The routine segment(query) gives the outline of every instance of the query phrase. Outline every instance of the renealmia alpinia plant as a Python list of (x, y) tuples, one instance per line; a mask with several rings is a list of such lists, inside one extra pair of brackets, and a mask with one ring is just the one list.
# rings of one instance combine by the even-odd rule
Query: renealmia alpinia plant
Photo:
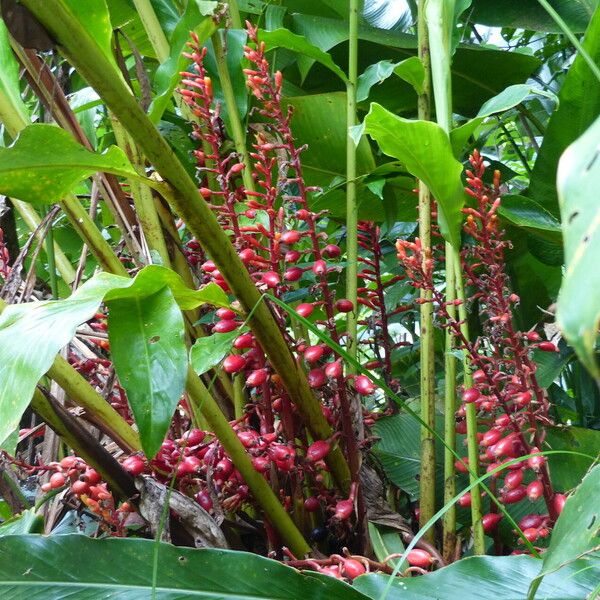
[[(27, 225), (34, 232), (17, 257), (7, 250), (19, 242), (8, 220), (0, 228), (0, 275), (4, 281), (0, 339), (0, 437), (4, 440), (2, 497), (15, 515), (29, 506), (14, 478), (34, 476), (48, 534), (62, 510), (95, 527), (96, 536), (127, 539), (98, 541), (95, 552), (150, 553), (152, 565), (134, 585), (246, 597), (245, 573), (267, 573), (250, 592), (258, 597), (428, 595), (428, 584), (464, 597), (461, 572), (471, 574), (493, 594), (495, 573), (512, 568), (516, 596), (547, 589), (549, 598), (592, 592), (598, 578), (595, 508), (582, 508), (599, 484), (597, 468), (571, 493), (598, 453), (592, 442), (569, 451), (563, 435), (591, 441), (592, 429), (558, 426), (569, 418), (586, 425), (595, 413), (577, 395), (574, 413), (565, 402), (584, 363), (593, 374), (598, 306), (582, 300), (579, 320), (565, 306), (598, 241), (587, 200), (594, 174), (592, 128), (564, 154), (558, 179), (567, 266), (558, 306), (559, 322), (579, 358), (549, 337), (522, 272), (550, 274), (550, 250), (559, 240), (558, 211), (527, 198), (526, 179), (537, 201), (550, 152), (558, 159), (553, 130), (563, 118), (559, 109), (544, 132), (545, 109), (531, 94), (555, 95), (523, 80), (538, 66), (524, 56), (497, 88), (481, 84), (474, 101), (450, 86), (452, 55), (463, 61), (472, 49), (457, 44), (457, 22), (464, 41), (480, 35), (464, 5), (428, 0), (416, 9), (418, 57), (393, 63), (397, 39), (388, 31), (378, 59), (358, 77), (360, 43), (382, 29), (358, 28), (359, 2), (336, 8), (329, 2), (282, 21), (287, 9), (226, 3), (134, 0), (135, 9), (113, 0), (95, 2), (25, 0), (2, 5), (8, 31), (0, 30), (0, 119), (13, 145), (0, 150), (0, 191), (15, 199), (21, 238)], [(36, 545), (41, 561), (28, 571), (57, 597), (65, 593), (59, 556), (50, 577), (42, 565), (44, 538), (3, 535), (37, 530), (32, 510), (0, 527), (0, 551), (17, 555)], [(580, 53), (563, 85), (568, 89), (594, 77), (600, 14), (596, 11), (582, 46), (568, 27), (582, 27), (574, 16), (550, 11)], [(162, 574), (168, 546), (137, 540), (146, 536), (186, 545), (251, 551), (254, 555), (206, 551), (166, 558), (165, 569), (207, 560), (176, 585)], [(90, 87), (82, 111), (65, 96), (65, 60)], [(39, 58), (19, 30), (19, 18), (59, 52)], [(77, 238), (75, 269), (62, 249), (64, 228)], [(263, 554), (301, 570), (330, 574), (330, 580), (313, 579), (255, 555)], [(22, 421), (28, 406), (63, 439), (61, 445), (41, 425)], [(236, 564), (240, 581), (203, 575)], [(350, 42), (329, 55), (325, 29)], [(76, 594), (105, 581), (95, 565)], [(437, 124), (430, 120), (429, 55)], [(486, 22), (486, 2), (473, 2), (472, 14)], [(475, 118), (453, 129), (454, 114), (477, 114)], [(60, 202), (43, 220), (34, 207)], [(19, 63), (30, 83), (25, 89), (18, 82)], [(323, 68), (339, 79), (323, 86)], [(117, 588), (126, 590), (127, 576), (117, 573)], [(403, 108), (396, 101), (398, 88), (409, 99)], [(470, 79), (477, 88), (478, 71), (472, 62)], [(79, 183), (93, 175), (90, 193)], [(563, 577), (578, 588), (565, 593)], [(525, 251), (547, 271), (522, 258)], [(359, 104), (372, 93), (379, 103)], [(421, 427), (421, 450), (412, 447)], [(55, 220), (60, 209), (70, 224)], [(585, 164), (582, 177), (570, 173)]]

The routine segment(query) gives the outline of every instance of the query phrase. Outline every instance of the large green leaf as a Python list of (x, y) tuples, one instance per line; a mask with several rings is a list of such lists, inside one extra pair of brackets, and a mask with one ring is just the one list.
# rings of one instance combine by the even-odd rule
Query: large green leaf
[[(0, 117), (4, 118), (8, 115), (16, 114), (21, 122), (29, 122), (29, 118), (27, 110), (20, 96), (19, 75), (19, 67), (11, 48), (5, 23), (0, 18)], [(15, 128), (12, 124), (5, 124), (11, 129), (18, 130), (19, 127)]]
[(408, 120), (393, 114), (380, 105), (373, 103), (364, 121), (364, 131), (374, 139), (384, 153), (400, 160), (411, 174), (420, 179), (428, 186), (438, 204), (440, 231), (449, 242), (458, 247), (460, 240), (460, 227), (462, 220), (461, 210), (465, 199), (465, 194), (461, 180), (462, 166), (454, 156), (448, 136), (437, 124), (425, 121)]
[(600, 116), (594, 124), (575, 142), (565, 152), (560, 160), (557, 177), (564, 241), (566, 270), (557, 305), (557, 322), (565, 337), (573, 347), (581, 360), (596, 377), (600, 377), (600, 372), (595, 356), (595, 346), (600, 320), (600, 300), (598, 294), (600, 287), (600, 270), (597, 265), (600, 254), (600, 218), (596, 198), (600, 173)]
[(12, 535), (18, 535), (30, 533), (42, 533), (44, 526), (44, 521), (43, 516), (36, 514), (36, 509), (32, 508), (23, 511), (22, 513), (7, 520), (0, 525), (0, 537)]
[(0, 193), (28, 202), (39, 204), (54, 203), (69, 193), (78, 182), (99, 171), (103, 171), (131, 178), (139, 177), (129, 162), (122, 150), (115, 146), (110, 147), (104, 154), (98, 154), (90, 151), (74, 140), (73, 136), (64, 130), (54, 126), (45, 124), (34, 124), (25, 128), (10, 148), (0, 148)]
[[(97, 540), (80, 535), (65, 535), (49, 537), (26, 535), (0, 538), (0, 596), (4, 598), (39, 600), (66, 598), (70, 600), (85, 600), (104, 598), (118, 598), (122, 600), (178, 600), (200, 598), (207, 600), (286, 600), (303, 598), (313, 600), (366, 600), (365, 596), (350, 586), (334, 578), (303, 574), (278, 562), (253, 554), (233, 551), (183, 548), (141, 539), (112, 538)], [(158, 552), (156, 579), (153, 587), (154, 551)]]
[(383, 82), (389, 77), (394, 74), (411, 84), (415, 90), (417, 94), (422, 93), (423, 84), (425, 77), (425, 70), (421, 61), (416, 55), (396, 63), (386, 60), (380, 61), (368, 67), (359, 77), (357, 83), (356, 99), (359, 102), (366, 100), (372, 87)]
[(597, 551), (592, 559), (600, 568), (600, 557), (597, 553), (600, 548), (600, 504), (597, 500), (600, 496), (600, 465), (596, 465), (586, 476), (575, 492), (569, 496), (559, 517), (554, 526), (548, 550), (543, 554), (543, 567), (539, 577), (545, 577), (549, 574), (572, 562), (593, 550)]
[(198, 375), (202, 375), (217, 365), (231, 352), (235, 339), (241, 334), (241, 330), (239, 329), (226, 333), (215, 333), (209, 336), (199, 338), (194, 344), (190, 352), (190, 361), (193, 369)]
[[(581, 56), (577, 56), (568, 72), (559, 93), (560, 106), (553, 114), (548, 124), (540, 150), (531, 175), (530, 190), (533, 197), (538, 203), (554, 214), (558, 215), (558, 202), (555, 182), (559, 159), (567, 147), (584, 133), (600, 114), (600, 85)], [(596, 63), (600, 65), (600, 10), (596, 10), (583, 41), (583, 46)]]
[[(510, 600), (525, 600), (529, 585), (539, 572), (542, 560), (526, 556), (511, 556), (493, 557), (487, 556), (465, 558), (442, 569), (422, 577), (411, 577), (392, 580), (388, 590), (389, 577), (382, 575), (368, 575), (357, 578), (353, 584), (356, 588), (375, 600), (382, 600), (384, 596), (388, 600), (422, 600), (428, 598), (439, 600), (481, 600), (485, 599)], [(581, 560), (545, 578), (538, 591), (538, 598), (546, 600), (582, 600), (594, 589), (600, 579), (600, 564), (585, 560)]]
[[(472, 12), (469, 19), (473, 22), (490, 26), (522, 28), (536, 31), (561, 32), (555, 22), (537, 0), (503, 0), (501, 5), (495, 0), (474, 0), (472, 4)], [(552, 0), (551, 5), (574, 32), (584, 32), (593, 13), (598, 4), (598, 0)]]
[[(151, 296), (168, 285), (180, 309), (188, 310), (205, 303), (221, 306), (228, 306), (227, 296), (217, 284), (210, 284), (197, 291), (189, 289), (175, 272), (160, 266), (148, 266), (141, 270), (135, 279), (104, 273), (100, 273), (85, 283), (67, 299), (56, 301), (35, 302), (8, 306), (0, 316), (0, 416), (0, 441), (4, 440), (18, 425), (21, 417), (29, 402), (38, 381), (50, 367), (58, 351), (71, 340), (77, 327), (91, 318), (104, 300), (110, 308), (112, 301), (136, 298), (142, 299)], [(180, 376), (172, 372), (173, 392), (180, 396), (177, 386)], [(174, 332), (163, 339), (155, 341), (156, 345), (168, 344)], [(124, 386), (128, 394), (137, 394), (125, 381)], [(152, 376), (162, 377), (162, 372), (152, 371)]]
[(108, 323), (111, 354), (120, 383), (127, 391), (127, 397), (138, 428), (143, 449), (147, 456), (154, 456), (158, 450), (170, 425), (173, 414), (185, 387), (187, 372), (187, 353), (184, 336), (184, 323), (183, 316), (169, 287), (165, 286), (153, 294), (142, 297), (138, 296), (111, 301)]
[(512, 223), (522, 228), (546, 232), (560, 242), (561, 223), (554, 216), (533, 200), (524, 196), (516, 195), (503, 195), (498, 212), (503, 217)]

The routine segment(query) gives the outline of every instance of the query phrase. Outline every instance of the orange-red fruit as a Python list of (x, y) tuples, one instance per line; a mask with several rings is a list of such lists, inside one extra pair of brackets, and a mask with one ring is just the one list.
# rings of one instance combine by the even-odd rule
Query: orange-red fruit
[(133, 455), (128, 457), (123, 461), (122, 465), (124, 469), (134, 476), (141, 474), (144, 470), (145, 466), (144, 462), (142, 458), (136, 455)]
[(565, 495), (557, 493), (554, 497), (553, 500), (553, 505), (555, 510), (558, 515), (560, 515), (564, 507), (567, 498)]
[(266, 381), (268, 374), (265, 369), (259, 369), (251, 372), (246, 379), (247, 386), (252, 387), (257, 387), (261, 385)]
[(347, 313), (352, 311), (354, 307), (353, 302), (347, 299), (340, 299), (335, 302), (335, 307), (338, 312)]
[(314, 305), (309, 303), (302, 303), (296, 307), (296, 312), (301, 316), (306, 318), (307, 317), (312, 313), (314, 309)]
[(341, 252), (341, 250), (339, 246), (333, 244), (329, 244), (323, 249), (323, 253), (326, 257), (331, 258), (336, 258), (340, 256)]
[(65, 483), (65, 477), (61, 474), (63, 473), (55, 473), (50, 477), (49, 482), (51, 488), (54, 489), (61, 487), (66, 484)]
[(537, 529), (532, 528), (528, 528), (523, 531), (523, 534), (528, 541), (533, 543), (534, 542), (538, 539), (539, 535), (539, 533)]
[(430, 553), (424, 550), (420, 549), (413, 549), (406, 555), (406, 559), (409, 565), (419, 567), (425, 569), (429, 568), (434, 561), (434, 560)]
[(309, 461), (314, 462), (321, 460), (330, 453), (331, 447), (328, 441), (324, 440), (317, 440), (308, 447), (307, 451), (306, 456)]
[(377, 388), (367, 376), (363, 375), (360, 375), (355, 378), (355, 388), (358, 393), (362, 395), (371, 395)]
[(348, 499), (338, 501), (335, 507), (335, 517), (341, 520), (347, 520), (352, 514), (354, 510), (354, 506), (352, 501)]
[(240, 324), (239, 322), (229, 319), (225, 319), (217, 322), (213, 327), (213, 332), (218, 333), (227, 333), (237, 329)]
[(523, 480), (523, 472), (520, 468), (520, 470), (510, 471), (506, 476), (504, 480), (504, 486), (507, 490), (511, 490), (516, 488), (520, 486)]
[(323, 370), (319, 368), (315, 368), (310, 371), (309, 372), (307, 377), (310, 388), (319, 388), (325, 385), (327, 379), (325, 374)]
[(353, 579), (357, 577), (366, 573), (366, 570), (362, 563), (354, 559), (346, 559), (343, 564), (344, 573), (349, 579)]
[(254, 343), (254, 339), (252, 333), (246, 333), (241, 335), (235, 340), (233, 345), (237, 349), (244, 349), (253, 347)]
[(72, 484), (71, 489), (73, 493), (79, 496), (79, 495), (86, 494), (89, 490), (89, 485), (86, 481), (77, 480)]
[(482, 516), (482, 525), (485, 533), (488, 533), (494, 530), (497, 525), (502, 518), (502, 515), (495, 513), (489, 513)]
[(463, 473), (468, 473), (468, 457), (464, 457), (460, 460), (455, 461), (455, 468), (458, 472)]
[(324, 353), (323, 347), (317, 345), (315, 346), (309, 346), (304, 352), (304, 359), (309, 363), (314, 363), (321, 359)]
[(243, 370), (246, 364), (246, 361), (243, 356), (239, 355), (229, 355), (224, 359), (223, 364), (223, 369), (226, 373), (230, 373), (230, 374), (239, 372)]
[(215, 313), (218, 318), (222, 320), (231, 320), (235, 318), (236, 317), (236, 313), (232, 310), (228, 308), (219, 308)]
[(297, 243), (300, 239), (301, 235), (297, 230), (290, 230), (282, 233), (280, 238), (281, 242), (288, 245)]
[(480, 396), (479, 392), (476, 388), (472, 388), (474, 387), (466, 389), (463, 393), (463, 401), (466, 403), (472, 403), (478, 400)]
[(558, 352), (558, 348), (557, 347), (554, 343), (547, 341), (541, 341), (537, 346), (539, 350), (547, 352)]
[(542, 482), (538, 480), (535, 480), (528, 484), (526, 492), (529, 500), (533, 502), (540, 498), (543, 494), (543, 486)]

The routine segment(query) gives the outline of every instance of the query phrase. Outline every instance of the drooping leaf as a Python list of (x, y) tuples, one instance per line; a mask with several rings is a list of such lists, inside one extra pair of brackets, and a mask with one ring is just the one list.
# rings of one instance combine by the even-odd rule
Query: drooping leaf
[(34, 204), (47, 204), (56, 202), (67, 194), (81, 180), (99, 171), (104, 171), (126, 177), (139, 177), (122, 151), (114, 145), (102, 154), (91, 152), (75, 141), (71, 134), (55, 126), (44, 124), (34, 124), (25, 128), (10, 148), (0, 148), (0, 193)]
[[(0, 18), (0, 118), (5, 121), (8, 115), (16, 114), (19, 121), (27, 123), (29, 120), (28, 112), (20, 96), (19, 77), (19, 67), (11, 48), (5, 23)], [(5, 122), (5, 123), (11, 130), (16, 128)]]
[(137, 425), (144, 453), (150, 457), (156, 454), (171, 423), (172, 416), (184, 390), (187, 376), (187, 353), (184, 336), (184, 323), (183, 316), (169, 287), (165, 286), (153, 294), (110, 301), (108, 326), (111, 355), (119, 381), (127, 393), (127, 398)]
[[(556, 187), (556, 178), (559, 159), (568, 146), (580, 137), (592, 124), (600, 113), (600, 85), (581, 55), (576, 57), (565, 78), (559, 93), (560, 106), (550, 118), (530, 180), (530, 191), (533, 198), (541, 205), (554, 214), (558, 216), (558, 199)], [(600, 65), (600, 9), (597, 9), (587, 30), (582, 44), (595, 63)]]
[(462, 165), (454, 157), (448, 136), (436, 123), (410, 120), (394, 115), (379, 104), (373, 103), (364, 121), (365, 131), (376, 141), (383, 152), (401, 161), (412, 175), (422, 180), (429, 188), (439, 207), (439, 220), (441, 233), (453, 245), (458, 246), (460, 225), (462, 221), (461, 211), (465, 198), (461, 177)]
[[(86, 282), (67, 299), (55, 301), (35, 302), (8, 306), (0, 316), (0, 429), (0, 441), (4, 440), (18, 425), (21, 417), (29, 402), (38, 381), (50, 367), (58, 351), (71, 340), (77, 327), (91, 318), (97, 311), (103, 299), (107, 302), (130, 298), (145, 298), (168, 286), (181, 310), (189, 310), (203, 303), (209, 303), (218, 306), (228, 306), (227, 296), (217, 284), (210, 284), (197, 291), (189, 289), (175, 272), (160, 266), (148, 266), (141, 270), (134, 280), (102, 272)], [(176, 373), (172, 373), (173, 381), (177, 381)]]
[[(36, 600), (67, 597), (71, 600), (81, 600), (93, 598), (118, 598), (124, 600), (140, 600), (154, 597), (158, 600), (168, 600), (201, 598), (207, 600), (287, 600), (291, 598), (304, 598), (314, 600), (366, 600), (365, 596), (347, 584), (330, 577), (318, 577), (301, 573), (278, 562), (249, 553), (208, 549), (193, 549), (162, 543), (157, 545), (151, 540), (128, 538), (92, 539), (82, 535), (63, 535), (50, 537), (26, 535), (0, 538), (0, 596)], [(153, 561), (155, 548), (158, 553), (157, 575), (153, 593)], [(23, 568), (14, 568), (18, 565), (28, 565)], [(73, 568), (75, 558), (78, 569)]]
[(597, 265), (600, 254), (600, 216), (596, 200), (597, 189), (600, 178), (600, 116), (591, 127), (575, 142), (568, 147), (559, 161), (557, 178), (564, 242), (566, 271), (557, 304), (557, 322), (565, 337), (576, 351), (580, 359), (593, 374), (600, 377), (600, 372), (595, 355), (595, 347), (600, 319), (600, 303), (597, 292), (600, 286), (600, 270)]
[(189, 61), (182, 54), (185, 50), (187, 44), (190, 40), (190, 32), (194, 31), (198, 36), (200, 44), (204, 43), (215, 30), (216, 26), (213, 20), (210, 16), (203, 17), (200, 13), (196, 2), (188, 2), (184, 13), (177, 24), (169, 41), (171, 50), (169, 58), (158, 67), (154, 76), (153, 84), (155, 95), (149, 109), (149, 116), (153, 122), (158, 123), (169, 103), (180, 78), (180, 72), (184, 70), (186, 65)]
[(347, 77), (341, 68), (335, 64), (330, 55), (309, 42), (305, 37), (296, 34), (286, 29), (279, 29), (272, 31), (259, 31), (259, 40), (265, 42), (267, 50), (271, 50), (278, 47), (282, 47), (302, 55), (322, 64), (339, 77), (343, 81), (347, 81)]
[(206, 337), (199, 338), (194, 344), (190, 353), (190, 362), (195, 372), (199, 375), (205, 373), (217, 365), (230, 353), (236, 338), (241, 334), (241, 330), (239, 329), (226, 333), (216, 333)]
[[(479, 600), (493, 598), (500, 600), (522, 600), (527, 597), (529, 584), (539, 572), (542, 560), (526, 556), (480, 556), (466, 558), (423, 577), (411, 577), (394, 579), (388, 589), (389, 577), (384, 575), (367, 575), (356, 578), (353, 586), (374, 600), (380, 600), (387, 591), (386, 600), (422, 600), (426, 598), (435, 598), (435, 600)], [(600, 564), (589, 561), (581, 560), (545, 578), (536, 596), (545, 600), (581, 600), (594, 589), (600, 579)]]
[(543, 566), (540, 576), (546, 578), (549, 573), (554, 572), (593, 550), (597, 553), (590, 559), (600, 566), (600, 504), (598, 500), (600, 493), (600, 465), (597, 465), (588, 473), (574, 493), (569, 496), (559, 517), (554, 526), (548, 550), (543, 555)]
[(380, 61), (368, 67), (358, 78), (357, 87), (356, 98), (359, 103), (366, 100), (372, 87), (384, 81), (393, 74), (410, 83), (418, 95), (422, 91), (425, 73), (421, 60), (417, 57), (413, 56), (397, 63), (387, 60)]
[(411, 84), (417, 93), (418, 94), (422, 93), (425, 77), (425, 72), (422, 61), (417, 57), (411, 57), (397, 64), (394, 69), (394, 74)]

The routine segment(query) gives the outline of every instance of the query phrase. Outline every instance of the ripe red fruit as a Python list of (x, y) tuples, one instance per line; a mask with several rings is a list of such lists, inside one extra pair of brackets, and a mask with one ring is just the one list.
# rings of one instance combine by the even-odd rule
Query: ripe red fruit
[(246, 264), (255, 259), (256, 259), (256, 252), (249, 248), (245, 248), (247, 249), (244, 249), (239, 252), (239, 256), (243, 263)]
[(187, 456), (178, 464), (177, 469), (177, 476), (181, 477), (190, 474), (194, 474), (199, 469), (203, 462), (197, 457), (192, 455), (193, 456)]
[(514, 455), (515, 445), (515, 438), (510, 434), (504, 438), (497, 443), (493, 447), (493, 453), (496, 457), (503, 456), (508, 456), (510, 457)]
[(236, 315), (236, 313), (232, 310), (228, 308), (219, 308), (215, 313), (217, 317), (221, 320), (230, 320), (235, 319)]
[(463, 393), (463, 401), (467, 403), (472, 403), (477, 401), (480, 397), (479, 391), (475, 388), (472, 388), (474, 387), (466, 389)]
[(541, 341), (537, 346), (539, 350), (546, 352), (557, 352), (559, 351), (557, 347), (554, 343), (547, 341)]
[(309, 346), (304, 352), (304, 359), (309, 363), (314, 363), (321, 359), (324, 353), (324, 350), (322, 346)]
[(90, 468), (87, 468), (83, 475), (85, 481), (87, 481), (90, 485), (94, 485), (100, 482), (101, 481), (101, 477), (99, 473), (95, 470)]
[(341, 376), (343, 371), (342, 365), (340, 360), (336, 360), (336, 361), (329, 363), (325, 366), (325, 373), (327, 377), (332, 378), (336, 378)]
[(80, 461), (81, 460), (74, 456), (67, 456), (60, 461), (60, 466), (64, 469), (70, 469), (77, 465)]
[(254, 338), (252, 333), (246, 333), (239, 336), (234, 342), (233, 346), (237, 349), (244, 349), (253, 347), (254, 343)]
[[(532, 457), (528, 459), (527, 463), (529, 467), (536, 471), (538, 471), (541, 466), (546, 462), (546, 458), (542, 455), (538, 455)], [(531, 448), (530, 453), (536, 453), (540, 451), (537, 447)]]
[(434, 561), (434, 560), (430, 553), (424, 550), (420, 549), (412, 549), (405, 557), (410, 566), (414, 566), (419, 567), (424, 569), (428, 569)]
[(455, 470), (461, 473), (468, 473), (468, 466), (469, 462), (468, 457), (464, 457), (460, 460), (455, 461)]
[(324, 440), (317, 440), (310, 445), (307, 450), (306, 455), (307, 460), (314, 462), (321, 460), (330, 453), (331, 447), (328, 441)]
[(304, 501), (304, 507), (307, 512), (314, 512), (318, 511), (320, 507), (320, 503), (317, 497), (311, 496)]
[(194, 428), (183, 434), (181, 440), (187, 447), (191, 447), (199, 445), (204, 440), (205, 436), (205, 432), (199, 429)]
[(252, 457), (252, 463), (255, 470), (262, 473), (266, 472), (269, 469), (271, 461), (266, 457), (262, 456)]
[(520, 468), (519, 470), (512, 471), (506, 474), (504, 481), (504, 487), (508, 490), (512, 490), (519, 487), (521, 485), (523, 478), (523, 472)]
[(347, 520), (352, 514), (354, 510), (354, 506), (353, 502), (349, 499), (337, 501), (335, 508), (335, 518), (342, 520)]
[(555, 510), (558, 515), (560, 515), (564, 507), (567, 497), (562, 494), (558, 493), (554, 495), (553, 501), (553, 505)]
[(280, 239), (282, 243), (289, 245), (297, 243), (301, 237), (301, 233), (296, 230), (290, 230), (282, 233)]
[(363, 375), (360, 375), (355, 378), (354, 384), (357, 392), (362, 395), (371, 395), (377, 388), (367, 376)]
[(292, 263), (297, 261), (301, 256), (300, 252), (296, 250), (291, 250), (287, 252), (286, 252), (284, 256), (284, 262), (288, 263)]
[(86, 481), (78, 480), (72, 484), (71, 489), (73, 493), (79, 496), (83, 494), (87, 494), (89, 490), (89, 485)]
[(216, 475), (217, 474), (218, 478), (225, 480), (230, 476), (233, 471), (234, 466), (232, 461), (228, 458), (222, 458), (217, 464), (215, 470)]
[(123, 461), (122, 465), (125, 470), (134, 476), (140, 475), (144, 471), (145, 467), (145, 463), (141, 457), (137, 455), (133, 455), (128, 457)]
[(308, 376), (307, 375), (309, 386), (312, 388), (319, 388), (326, 384), (327, 379), (324, 372), (321, 368), (316, 368), (309, 371)]
[(511, 420), (509, 415), (505, 414), (501, 415), (495, 419), (494, 424), (499, 427), (503, 428), (508, 426), (509, 425)]
[(506, 504), (512, 504), (517, 503), (524, 499), (527, 495), (527, 491), (524, 486), (520, 486), (509, 490), (501, 496), (501, 501)]
[(198, 503), (204, 510), (209, 511), (213, 508), (213, 504), (211, 496), (207, 490), (201, 490), (196, 494), (195, 498)]
[(336, 301), (335, 306), (336, 310), (340, 312), (345, 313), (351, 312), (354, 308), (353, 304), (350, 300), (346, 299), (340, 299)]
[(296, 312), (301, 316), (306, 318), (307, 317), (312, 313), (314, 309), (314, 305), (309, 303), (302, 303), (296, 307)]
[(481, 441), (481, 445), (485, 447), (491, 446), (495, 444), (499, 441), (502, 436), (502, 431), (499, 429), (493, 428), (484, 433)]
[(266, 284), (268, 288), (275, 288), (280, 282), (280, 277), (276, 272), (272, 271), (268, 271), (262, 274), (262, 281)]
[(268, 376), (266, 369), (259, 369), (251, 372), (246, 379), (246, 385), (249, 387), (257, 387), (263, 384), (266, 380)]
[(302, 277), (303, 271), (300, 267), (292, 267), (287, 269), (284, 273), (284, 279), (288, 281), (294, 282), (299, 280)]
[(313, 273), (318, 276), (325, 275), (327, 272), (327, 265), (325, 261), (323, 260), (318, 260), (313, 263), (312, 269)]
[(353, 579), (357, 577), (366, 573), (366, 570), (362, 563), (354, 559), (346, 559), (343, 564), (344, 573), (349, 579)]
[(461, 496), (457, 502), (459, 506), (466, 508), (471, 506), (472, 501), (472, 497), (470, 492), (467, 492)]
[(494, 530), (497, 525), (502, 518), (502, 515), (497, 513), (489, 513), (482, 516), (482, 525), (485, 533), (489, 533)]
[(528, 484), (526, 491), (528, 499), (533, 502), (542, 497), (543, 493), (543, 486), (542, 482), (538, 480), (535, 480)]
[(239, 372), (243, 370), (246, 365), (246, 359), (242, 356), (233, 354), (226, 357), (223, 362), (223, 369), (225, 372), (230, 374)]
[(472, 375), (473, 379), (474, 382), (478, 384), (485, 383), (487, 380), (486, 373), (482, 370), (480, 369), (475, 371)]
[(323, 249), (323, 253), (326, 257), (331, 258), (335, 258), (339, 257), (341, 253), (341, 250), (338, 245), (330, 244)]
[(530, 528), (538, 528), (542, 525), (543, 521), (543, 516), (536, 514), (530, 514), (523, 517), (519, 522), (519, 529), (524, 530)]
[(227, 319), (223, 320), (217, 322), (213, 327), (213, 332), (218, 333), (227, 333), (237, 329), (240, 324), (239, 322), (232, 320)]
[(66, 480), (62, 473), (55, 473), (50, 477), (49, 482), (51, 489), (56, 489), (65, 485)]
[(259, 434), (253, 430), (247, 430), (245, 431), (241, 431), (237, 432), (238, 439), (242, 442), (242, 444), (245, 448), (249, 448), (255, 446), (258, 442)]
[(210, 260), (204, 262), (201, 266), (202, 270), (206, 272), (211, 273), (215, 271), (216, 270), (216, 266), (214, 262)]
[(539, 533), (537, 529), (532, 528), (528, 528), (524, 530), (523, 529), (523, 534), (526, 539), (530, 542), (534, 542), (538, 539), (539, 535)]
[(524, 408), (531, 402), (532, 396), (531, 391), (528, 391), (517, 394), (513, 399), (513, 403), (520, 408)]

